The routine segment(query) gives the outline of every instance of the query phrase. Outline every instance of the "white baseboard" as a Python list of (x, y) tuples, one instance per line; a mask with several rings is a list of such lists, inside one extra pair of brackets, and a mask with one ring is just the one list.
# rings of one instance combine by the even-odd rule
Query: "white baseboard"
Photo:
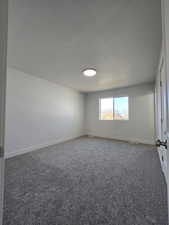
[(52, 141), (28, 147), (16, 150), (12, 152), (6, 152), (5, 155), (5, 159), (11, 158), (16, 156), (24, 154), (30, 152), (38, 150), (42, 148), (43, 148), (57, 144), (61, 143), (78, 138), (79, 138), (83, 136), (95, 137), (100, 138), (105, 138), (115, 140), (124, 141), (133, 143), (137, 143), (153, 145), (155, 144), (152, 142), (139, 139), (125, 139), (117, 137), (111, 137), (101, 136), (90, 134), (86, 134), (86, 135), (82, 135), (69, 137), (61, 139), (57, 139)]
[(68, 137), (66, 138), (53, 140), (53, 141), (48, 142), (36, 145), (27, 147), (25, 148), (16, 150), (12, 152), (9, 152), (5, 153), (5, 159), (11, 158), (15, 156), (21, 155), (26, 153), (38, 150), (42, 148), (43, 148), (57, 144), (61, 143), (75, 139), (79, 138), (85, 135), (80, 135), (78, 136)]
[(87, 136), (92, 137), (104, 138), (107, 139), (123, 141), (131, 143), (140, 144), (155, 145), (155, 142), (149, 140), (145, 140), (133, 138), (126, 138), (112, 137), (103, 136), (99, 135), (95, 135), (91, 133), (89, 134), (87, 134)]

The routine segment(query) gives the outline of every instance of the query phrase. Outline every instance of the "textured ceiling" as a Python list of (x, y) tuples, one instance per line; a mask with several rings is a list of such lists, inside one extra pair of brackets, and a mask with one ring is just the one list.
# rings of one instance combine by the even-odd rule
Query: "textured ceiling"
[[(9, 0), (9, 31), (8, 54), (8, 66), (36, 76), (86, 92), (128, 86), (153, 81), (155, 76), (160, 49), (161, 41), (161, 25), (160, 0)], [(85, 67), (94, 67), (98, 71), (97, 76), (90, 78), (84, 77), (81, 72)]]

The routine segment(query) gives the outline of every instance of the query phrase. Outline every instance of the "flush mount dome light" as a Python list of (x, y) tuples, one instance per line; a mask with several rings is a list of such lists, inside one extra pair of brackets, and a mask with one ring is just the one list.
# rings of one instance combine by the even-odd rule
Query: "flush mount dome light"
[(96, 69), (90, 68), (88, 68), (82, 71), (84, 73), (82, 74), (88, 77), (92, 77), (96, 75)]

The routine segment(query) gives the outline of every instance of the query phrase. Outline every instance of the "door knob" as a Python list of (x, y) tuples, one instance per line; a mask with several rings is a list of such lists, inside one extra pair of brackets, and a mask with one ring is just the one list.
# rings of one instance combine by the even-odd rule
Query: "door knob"
[(156, 147), (164, 146), (165, 148), (166, 150), (167, 148), (167, 140), (163, 141), (160, 141), (159, 138), (156, 142)]

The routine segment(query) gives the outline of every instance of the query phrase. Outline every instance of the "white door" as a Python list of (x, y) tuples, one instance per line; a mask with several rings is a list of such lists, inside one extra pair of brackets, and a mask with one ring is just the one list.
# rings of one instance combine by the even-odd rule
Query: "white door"
[[(162, 9), (162, 29), (164, 50), (164, 57), (165, 67), (167, 86), (166, 92), (167, 102), (166, 109), (167, 107), (167, 142), (168, 146), (167, 157), (168, 166), (169, 164), (169, 0), (163, 0), (161, 1)], [(169, 214), (169, 173), (168, 169), (169, 169), (169, 165), (167, 170), (168, 190), (168, 216)], [(169, 216), (168, 217), (169, 219)]]
[(3, 199), (4, 179), (4, 161), (5, 163), (4, 156), (4, 130), (5, 112), (5, 98), (6, 78), (6, 65), (7, 45), (7, 30), (8, 4), (7, 6), (8, 1), (6, 0), (0, 0), (0, 225), (2, 225), (3, 213)]
[(157, 124), (156, 130), (157, 132), (157, 141), (156, 143), (158, 147), (158, 150), (160, 158), (162, 169), (164, 173), (167, 182), (167, 106), (167, 96), (166, 92), (167, 88), (166, 83), (166, 74), (165, 70), (164, 57), (161, 58), (161, 59), (158, 76), (156, 82), (156, 92), (155, 90), (156, 96), (156, 100), (157, 110), (156, 108), (157, 114), (156, 118)]

